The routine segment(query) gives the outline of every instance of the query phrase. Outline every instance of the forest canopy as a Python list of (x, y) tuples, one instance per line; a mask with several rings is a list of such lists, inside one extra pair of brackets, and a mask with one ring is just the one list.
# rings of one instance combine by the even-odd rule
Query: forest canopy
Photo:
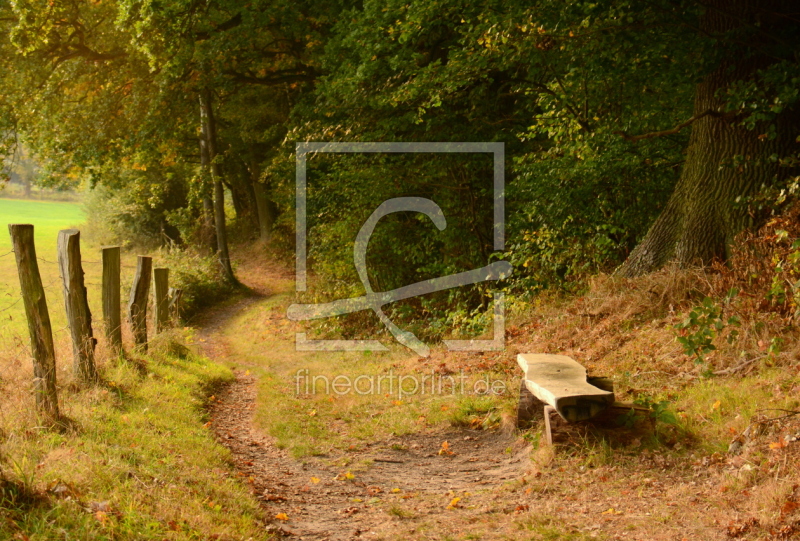
[[(224, 193), (228, 190), (239, 230), (287, 244), (293, 232), (295, 143), (305, 141), (476, 141), (506, 144), (507, 251), (499, 255), (492, 250), (491, 164), (485, 157), (436, 159), (422, 156), (359, 156), (315, 158), (309, 178), (310, 258), (314, 270), (333, 284), (355, 284), (351, 243), (367, 215), (386, 198), (413, 195), (435, 199), (453, 225), (444, 234), (414, 215), (398, 215), (378, 229), (368, 252), (376, 289), (388, 289), (424, 278), (483, 265), (499, 256), (514, 263), (516, 291), (568, 286), (593, 272), (615, 270), (624, 276), (649, 272), (674, 259), (685, 265), (724, 259), (737, 233), (762, 221), (797, 190), (800, 75), (800, 9), (790, 0), (504, 1), (418, 0), (296, 2), (264, 0), (100, 0), (1, 0), (0, 121), (2, 155), (8, 167), (21, 143), (40, 159), (42, 184), (89, 183), (108, 222), (133, 237), (207, 247), (218, 252), (226, 278), (235, 280), (228, 260)], [(476, 291), (472, 305), (484, 302)]]

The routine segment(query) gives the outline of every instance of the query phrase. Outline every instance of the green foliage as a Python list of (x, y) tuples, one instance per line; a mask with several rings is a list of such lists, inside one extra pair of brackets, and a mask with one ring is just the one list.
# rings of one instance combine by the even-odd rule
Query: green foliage
[[(678, 342), (683, 346), (685, 354), (693, 356), (698, 364), (705, 362), (705, 355), (716, 349), (712, 341), (727, 328), (727, 341), (732, 344), (738, 336), (738, 331), (734, 327), (740, 327), (740, 322), (736, 316), (730, 316), (726, 320), (723, 316), (723, 308), (715, 303), (713, 299), (706, 297), (699, 306), (694, 307), (683, 322), (674, 325)], [(726, 297), (727, 303), (739, 292), (733, 288)]]
[(171, 287), (182, 289), (181, 314), (184, 319), (189, 319), (200, 313), (203, 309), (228, 299), (237, 291), (236, 287), (224, 280), (221, 267), (217, 259), (212, 256), (202, 256), (190, 250), (171, 248), (162, 252), (159, 258), (165, 266), (170, 269), (170, 283)]
[(186, 222), (177, 221), (174, 216), (196, 215), (198, 211), (187, 207), (188, 187), (185, 171), (173, 168), (171, 170), (129, 171), (118, 169), (102, 172), (103, 176), (111, 176), (87, 191), (84, 203), (86, 208), (89, 233), (98, 243), (130, 245), (134, 244), (141, 247), (150, 247), (183, 242), (185, 234), (191, 235), (194, 230), (185, 226)]
[[(777, 122), (798, 104), (796, 25), (788, 21), (716, 34), (696, 31), (706, 8), (697, 2), (606, 0), (600, 2), (423, 0), (306, 2), (214, 0), (201, 8), (186, 0), (146, 3), (123, 0), (75, 4), (26, 0), (0, 6), (0, 66), (5, 74), (0, 81), (0, 134), (14, 132), (44, 161), (48, 183), (70, 183), (86, 178), (109, 189), (103, 195), (113, 203), (97, 211), (117, 236), (162, 244), (165, 238), (199, 245), (200, 210), (210, 195), (210, 180), (198, 165), (199, 94), (210, 95), (217, 128), (218, 164), (241, 228), (252, 232), (260, 190), (279, 207), (278, 229), (283, 245), (293, 232), (295, 143), (299, 141), (492, 141), (506, 144), (506, 258), (514, 264), (514, 278), (504, 286), (519, 297), (542, 288), (578, 289), (586, 275), (613, 269), (625, 260), (665, 204), (680, 174), (691, 129), (667, 130), (693, 117), (696, 85), (726, 61), (768, 50), (770, 60), (759, 70), (719, 90), (718, 96), (736, 123), (755, 130), (767, 141), (775, 137)], [(323, 300), (361, 293), (352, 262), (352, 241), (368, 213), (389, 197), (416, 195), (434, 200), (444, 211), (449, 227), (441, 233), (419, 216), (394, 215), (379, 225), (368, 251), (371, 284), (377, 291), (484, 265), (498, 256), (492, 243), (491, 167), (485, 156), (315, 156), (309, 161), (309, 259), (324, 288), (312, 294)], [(477, 334), (484, 326), (475, 310), (487, 308), (486, 288), (476, 287), (390, 307), (407, 325), (416, 320), (424, 331), (439, 337), (456, 320)], [(749, 151), (733, 163), (707, 165), (745, 169), (760, 159), (796, 167), (797, 153), (787, 147), (786, 155), (752, 156)], [(353, 316), (349, 326), (368, 324), (366, 316)], [(10, 144), (0, 135), (0, 156)], [(631, 138), (656, 131), (659, 137)]]

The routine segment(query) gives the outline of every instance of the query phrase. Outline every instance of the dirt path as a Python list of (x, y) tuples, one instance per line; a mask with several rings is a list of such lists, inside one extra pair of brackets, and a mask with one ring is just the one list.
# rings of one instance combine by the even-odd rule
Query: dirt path
[[(346, 453), (347, 462), (362, 466), (355, 475), (338, 466), (334, 456), (306, 457), (300, 462), (275, 445), (275, 439), (254, 427), (253, 414), (256, 404), (257, 382), (246, 360), (234, 357), (230, 341), (222, 331), (235, 315), (267, 301), (276, 284), (282, 277), (280, 269), (263, 269), (246, 275), (258, 277), (249, 284), (254, 294), (233, 304), (216, 308), (198, 323), (198, 337), (204, 353), (212, 358), (225, 359), (236, 364), (236, 380), (216, 396), (212, 412), (212, 425), (219, 441), (230, 450), (239, 473), (252, 487), (255, 496), (272, 519), (271, 533), (296, 539), (345, 540), (393, 537), (403, 530), (415, 533), (415, 525), (451, 510), (465, 507), (458, 502), (469, 496), (477, 503), (476, 495), (489, 493), (504, 483), (520, 479), (530, 468), (530, 447), (499, 431), (461, 430), (430, 430), (389, 440), (366, 443)], [(439, 453), (445, 440), (452, 451)]]
[[(421, 496), (439, 497), (483, 490), (500, 482), (518, 477), (525, 466), (524, 454), (502, 460), (492, 458), (487, 468), (486, 456), (502, 456), (508, 440), (495, 434), (456, 432), (411, 436), (394, 441), (367, 445), (350, 456), (356, 460), (371, 460), (374, 466), (349, 480), (319, 457), (300, 463), (274, 445), (272, 438), (252, 428), (251, 414), (255, 401), (253, 378), (240, 373), (235, 383), (228, 387), (214, 410), (214, 428), (221, 441), (232, 451), (237, 468), (251, 482), (255, 494), (272, 518), (284, 513), (291, 518), (284, 524), (277, 518), (272, 529), (277, 533), (296, 536), (300, 539), (372, 539), (397, 529), (397, 520), (403, 518), (403, 511), (395, 511), (394, 518), (381, 507), (375, 504), (388, 498), (400, 501), (411, 498), (422, 501)], [(469, 442), (457, 456), (441, 456), (427, 451), (439, 446), (442, 437)], [(419, 515), (421, 506), (414, 510)]]

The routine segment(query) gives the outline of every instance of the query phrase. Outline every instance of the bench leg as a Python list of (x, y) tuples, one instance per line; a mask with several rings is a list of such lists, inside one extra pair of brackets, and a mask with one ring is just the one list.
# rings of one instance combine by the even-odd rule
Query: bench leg
[(537, 399), (530, 391), (525, 384), (524, 378), (521, 382), (518, 407), (517, 410), (517, 428), (524, 429), (530, 428), (538, 417), (539, 413), (544, 405), (544, 403)]
[(545, 428), (545, 432), (546, 444), (553, 446), (553, 441), (551, 423), (551, 413), (557, 410), (550, 405), (546, 405), (543, 410), (544, 414)]

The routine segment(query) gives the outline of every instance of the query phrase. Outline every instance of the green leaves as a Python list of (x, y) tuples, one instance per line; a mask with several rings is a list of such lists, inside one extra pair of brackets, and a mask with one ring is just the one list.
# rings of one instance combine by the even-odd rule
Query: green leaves
[[(740, 320), (735, 316), (730, 316), (726, 320), (723, 316), (723, 309), (707, 296), (698, 307), (693, 308), (684, 321), (675, 325), (676, 337), (687, 355), (694, 356), (697, 364), (705, 363), (705, 355), (717, 349), (713, 341), (727, 329), (726, 338), (729, 343), (733, 343), (738, 337), (738, 330), (734, 328), (740, 326)], [(725, 299), (728, 304), (739, 292), (734, 288), (729, 291)]]

